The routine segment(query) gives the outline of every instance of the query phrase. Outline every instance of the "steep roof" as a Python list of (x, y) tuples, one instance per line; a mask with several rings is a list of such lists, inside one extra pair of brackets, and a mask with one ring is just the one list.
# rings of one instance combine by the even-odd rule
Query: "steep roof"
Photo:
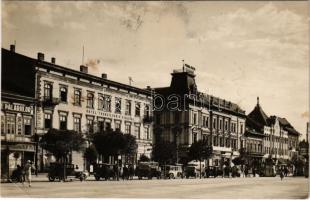
[(287, 131), (289, 134), (299, 136), (300, 134), (289, 122), (286, 118), (282, 118), (277, 116), (271, 116), (270, 119), (271, 124), (274, 124), (275, 123), (275, 119), (277, 118), (279, 122), (281, 127), (283, 127), (283, 129)]
[(269, 124), (269, 120), (268, 120), (269, 118), (265, 112), (263, 110), (259, 103), (259, 97), (257, 100), (257, 104), (253, 110), (253, 111), (248, 114), (247, 118), (251, 119), (251, 121), (254, 121), (256, 125), (260, 127), (261, 129), (264, 126), (268, 126)]

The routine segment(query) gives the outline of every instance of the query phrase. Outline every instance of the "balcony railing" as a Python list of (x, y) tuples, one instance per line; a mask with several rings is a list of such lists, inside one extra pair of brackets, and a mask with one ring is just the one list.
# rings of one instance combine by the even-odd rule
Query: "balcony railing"
[(59, 104), (60, 103), (60, 99), (58, 98), (44, 98), (42, 101), (42, 106), (45, 107), (53, 107)]

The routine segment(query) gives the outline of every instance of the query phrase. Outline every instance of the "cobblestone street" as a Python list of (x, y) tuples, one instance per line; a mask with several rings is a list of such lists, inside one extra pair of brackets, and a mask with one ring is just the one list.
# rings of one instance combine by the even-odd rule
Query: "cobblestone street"
[(279, 177), (269, 178), (233, 178), (187, 179), (163, 180), (148, 180), (118, 181), (99, 181), (89, 180), (85, 182), (74, 181), (72, 182), (54, 182), (42, 181), (33, 183), (31, 189), (19, 183), (4, 183), (1, 187), (1, 196), (4, 197), (87, 197), (110, 198), (202, 198), (206, 199), (229, 198), (279, 198), (283, 199), (288, 198), (294, 199), (299, 198), (306, 198), (308, 195), (308, 179), (301, 177), (289, 177), (281, 181)]

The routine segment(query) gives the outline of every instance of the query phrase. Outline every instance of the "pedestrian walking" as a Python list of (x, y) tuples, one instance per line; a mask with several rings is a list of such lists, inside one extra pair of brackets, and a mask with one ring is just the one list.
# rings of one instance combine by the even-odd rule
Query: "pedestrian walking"
[(248, 175), (248, 167), (246, 165), (244, 171), (245, 177), (249, 176)]
[(31, 170), (34, 170), (34, 166), (33, 168), (32, 164), (30, 160), (28, 160), (24, 167), (25, 178), (25, 182), (26, 181), (28, 182), (28, 186), (31, 187), (31, 174), (32, 174)]
[(288, 168), (286, 167), (285, 166), (284, 171), (285, 177), (287, 177), (288, 173)]
[(284, 176), (284, 172), (281, 168), (280, 173), (281, 182), (283, 180)]
[(254, 166), (252, 169), (253, 177), (256, 177), (256, 172)]
[(123, 167), (123, 177), (122, 175), (123, 179), (124, 181), (125, 179), (128, 180), (128, 169), (126, 165)]
[(131, 180), (133, 180), (134, 172), (134, 168), (132, 164), (129, 166), (129, 176)]

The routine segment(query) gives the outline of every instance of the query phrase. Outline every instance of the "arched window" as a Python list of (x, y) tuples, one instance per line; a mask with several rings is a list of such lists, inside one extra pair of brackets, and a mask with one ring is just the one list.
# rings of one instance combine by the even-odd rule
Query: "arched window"
[(104, 97), (101, 95), (99, 95), (98, 100), (98, 108), (99, 110), (103, 110), (104, 108)]
[(74, 93), (74, 103), (75, 105), (79, 105), (80, 107), (81, 103), (81, 91), (79, 90), (75, 90)]
[(61, 87), (60, 90), (60, 98), (61, 102), (67, 102), (67, 88), (65, 87)]
[(44, 99), (50, 100), (52, 97), (52, 87), (51, 83), (45, 83), (44, 86)]
[(94, 108), (94, 94), (92, 93), (88, 93), (87, 96), (87, 107), (90, 108)]

